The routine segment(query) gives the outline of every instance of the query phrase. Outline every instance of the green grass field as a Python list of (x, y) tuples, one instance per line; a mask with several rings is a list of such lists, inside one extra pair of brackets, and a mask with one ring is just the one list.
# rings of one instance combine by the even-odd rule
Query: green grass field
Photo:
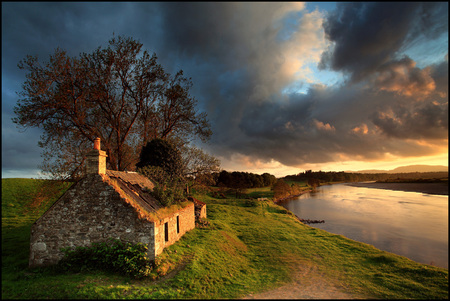
[[(51, 268), (28, 269), (30, 226), (62, 193), (68, 186), (46, 187), (42, 181), (27, 179), (2, 179), (2, 298), (11, 299), (61, 298), (104, 299), (119, 298), (123, 299), (150, 298), (160, 299), (177, 298), (237, 298), (277, 287), (293, 279), (295, 268), (301, 265), (315, 266), (320, 273), (339, 282), (341, 286), (361, 297), (378, 298), (448, 299), (448, 270), (414, 262), (406, 258), (379, 250), (372, 246), (299, 223), (289, 211), (268, 201), (260, 201), (244, 199), (216, 199), (205, 193), (194, 196), (207, 203), (208, 227), (195, 229), (186, 234), (180, 241), (166, 249), (158, 259), (160, 263), (150, 278), (139, 280), (104, 272), (63, 273)], [(270, 197), (270, 188), (248, 190), (248, 195), (255, 197)]]

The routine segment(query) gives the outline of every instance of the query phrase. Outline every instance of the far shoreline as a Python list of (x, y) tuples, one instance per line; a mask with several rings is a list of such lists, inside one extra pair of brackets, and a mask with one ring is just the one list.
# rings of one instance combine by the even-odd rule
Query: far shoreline
[(448, 195), (448, 185), (445, 183), (392, 183), (370, 182), (355, 182), (351, 183), (346, 183), (346, 185), (357, 187), (374, 188), (379, 189), (396, 190), (410, 192), (414, 192), (430, 194), (437, 195)]

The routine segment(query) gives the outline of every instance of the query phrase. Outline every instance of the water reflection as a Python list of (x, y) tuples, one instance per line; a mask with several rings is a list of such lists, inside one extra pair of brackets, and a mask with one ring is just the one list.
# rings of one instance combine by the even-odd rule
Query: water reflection
[(380, 249), (401, 255), (422, 263), (448, 268), (448, 196), (432, 195), (419, 193), (347, 186), (344, 183), (320, 187), (317, 192), (307, 193), (294, 200), (284, 202), (280, 204), (301, 218), (315, 220), (325, 220), (325, 224), (311, 224), (311, 226), (322, 229), (335, 234), (340, 234), (352, 239), (370, 244)]

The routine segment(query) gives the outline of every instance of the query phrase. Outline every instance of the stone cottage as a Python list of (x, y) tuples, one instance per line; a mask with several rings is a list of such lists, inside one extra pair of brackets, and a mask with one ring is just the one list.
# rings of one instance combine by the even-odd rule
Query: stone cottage
[(31, 227), (29, 267), (56, 264), (63, 256), (61, 248), (81, 246), (88, 246), (95, 242), (102, 242), (112, 238), (133, 243), (145, 243), (148, 247), (148, 256), (152, 261), (168, 246), (180, 239), (186, 232), (195, 228), (195, 208), (193, 202), (187, 201), (168, 207), (164, 207), (147, 192), (155, 186), (149, 179), (135, 172), (129, 172), (106, 170), (106, 152), (100, 149), (100, 139), (96, 138), (93, 149), (88, 154), (86, 170), (87, 175), (67, 190)]

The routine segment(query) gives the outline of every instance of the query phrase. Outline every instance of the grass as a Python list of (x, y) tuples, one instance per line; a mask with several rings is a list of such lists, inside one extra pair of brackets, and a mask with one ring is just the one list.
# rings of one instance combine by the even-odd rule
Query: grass
[[(268, 201), (259, 201), (244, 199), (216, 199), (207, 194), (198, 194), (194, 196), (207, 204), (207, 213), (210, 226), (205, 228), (197, 228), (184, 235), (180, 241), (164, 250), (151, 277), (139, 280), (104, 272), (61, 273), (51, 268), (28, 269), (29, 230), (32, 223), (44, 209), (38, 209), (34, 215), (29, 209), (40, 187), (35, 180), (2, 179), (2, 297), (26, 299), (44, 298), (121, 299), (217, 298), (237, 298), (274, 288), (292, 280), (295, 268), (304, 265), (316, 267), (318, 272), (339, 283), (345, 288), (361, 297), (378, 298), (448, 299), (448, 270), (418, 263), (401, 256), (379, 250), (370, 245), (361, 243), (299, 223), (289, 211)], [(270, 188), (247, 190), (248, 196), (255, 198), (270, 197)], [(48, 208), (57, 197), (53, 193), (50, 198), (39, 202)]]
[(272, 198), (273, 196), (273, 191), (271, 191), (271, 187), (264, 187), (262, 188), (255, 188), (247, 189), (246, 192), (247, 196), (251, 198)]

